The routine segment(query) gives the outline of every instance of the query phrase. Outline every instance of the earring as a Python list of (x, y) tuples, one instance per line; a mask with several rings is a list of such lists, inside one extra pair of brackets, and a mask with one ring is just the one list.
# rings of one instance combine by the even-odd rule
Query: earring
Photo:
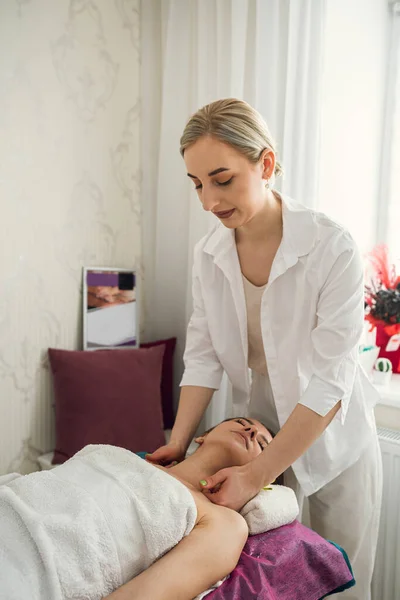
[(267, 189), (269, 189), (270, 185), (269, 184), (269, 180), (266, 180), (265, 187)]

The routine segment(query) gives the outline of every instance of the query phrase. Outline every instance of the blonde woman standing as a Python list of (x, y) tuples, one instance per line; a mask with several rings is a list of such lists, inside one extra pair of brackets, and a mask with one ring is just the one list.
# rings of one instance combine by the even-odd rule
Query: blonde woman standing
[(312, 210), (273, 190), (271, 183), (281, 170), (267, 125), (258, 112), (246, 103), (235, 99), (224, 99), (205, 106), (190, 118), (181, 137), (181, 153), (204, 210), (211, 211), (219, 222), (196, 246), (193, 271), (193, 313), (188, 327), (180, 403), (170, 442), (151, 455), (148, 460), (163, 464), (181, 460), (225, 371), (232, 383), (234, 415), (244, 414), (259, 419), (277, 435), (259, 456), (246, 465), (221, 470), (198, 485), (214, 503), (238, 510), (263, 487), (285, 472), (285, 482), (295, 490), (300, 501), (307, 495), (309, 501), (311, 525), (319, 534), (343, 546), (348, 553), (354, 569), (357, 586), (343, 595), (358, 600), (368, 600), (377, 542), (382, 486), (381, 459), (373, 411), (377, 395), (358, 362), (358, 346), (363, 326), (363, 266), (353, 239), (345, 229), (323, 214)]

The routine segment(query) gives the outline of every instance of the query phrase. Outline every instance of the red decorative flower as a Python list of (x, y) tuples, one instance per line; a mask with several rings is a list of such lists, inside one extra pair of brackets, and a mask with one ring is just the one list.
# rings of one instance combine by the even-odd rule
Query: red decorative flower
[(366, 280), (369, 282), (365, 286), (366, 319), (371, 323), (371, 329), (376, 326), (383, 326), (387, 334), (390, 336), (400, 332), (400, 275), (397, 275), (395, 265), (390, 263), (388, 247), (385, 245), (378, 245), (366, 256), (369, 260), (369, 272), (366, 273)]

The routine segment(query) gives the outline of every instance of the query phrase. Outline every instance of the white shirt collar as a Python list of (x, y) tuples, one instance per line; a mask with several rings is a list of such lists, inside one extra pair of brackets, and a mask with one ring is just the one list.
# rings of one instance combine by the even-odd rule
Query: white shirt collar
[[(300, 257), (308, 254), (311, 250), (317, 240), (317, 225), (312, 211), (303, 205), (295, 202), (287, 196), (280, 194), (282, 201), (283, 229), (283, 235), (280, 250), (287, 269), (294, 265)], [(221, 223), (216, 228), (207, 241), (202, 251), (214, 257), (214, 262), (218, 263), (224, 254), (235, 246), (235, 237), (233, 229), (228, 229)]]

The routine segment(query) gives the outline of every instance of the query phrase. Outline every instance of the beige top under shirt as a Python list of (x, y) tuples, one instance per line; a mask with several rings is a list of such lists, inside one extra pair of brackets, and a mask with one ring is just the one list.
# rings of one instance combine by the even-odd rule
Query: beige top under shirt
[(242, 275), (246, 305), (247, 315), (248, 345), (248, 366), (252, 371), (252, 386), (249, 410), (249, 416), (260, 420), (272, 431), (276, 434), (280, 428), (266, 361), (261, 328), (261, 302), (263, 294), (267, 284), (263, 286), (256, 286), (249, 281)]
[(248, 345), (248, 364), (249, 368), (258, 373), (265, 376), (267, 373), (267, 368), (265, 354), (262, 337), (261, 324), (261, 301), (266, 285), (258, 287), (253, 284), (242, 275), (246, 303), (247, 315)]

